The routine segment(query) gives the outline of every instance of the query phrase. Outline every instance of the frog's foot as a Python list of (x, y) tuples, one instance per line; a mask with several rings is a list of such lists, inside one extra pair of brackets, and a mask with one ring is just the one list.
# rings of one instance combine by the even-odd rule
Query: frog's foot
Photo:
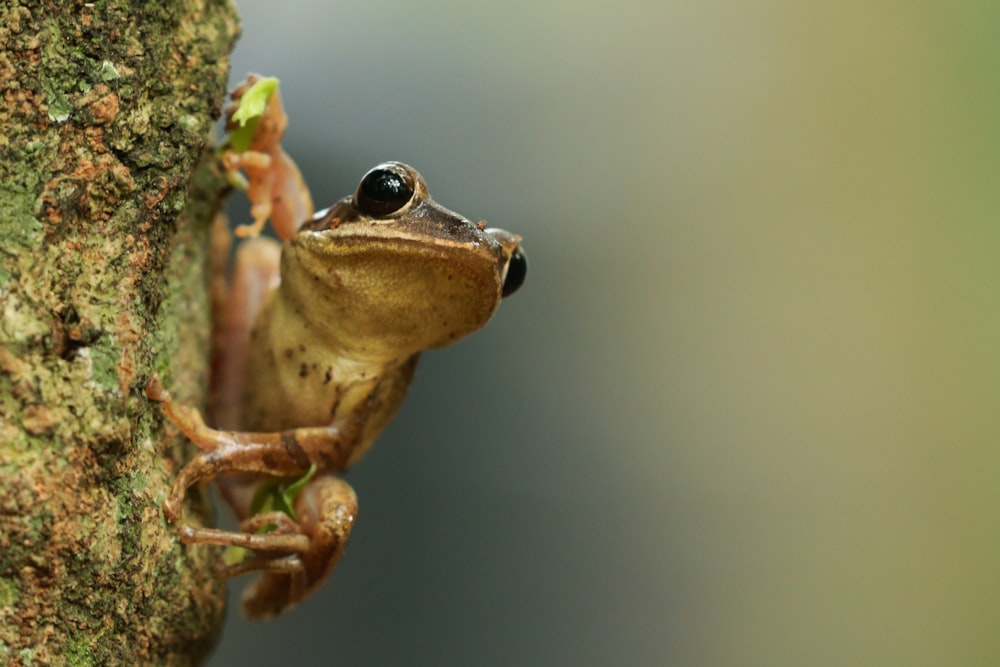
[(145, 388), (148, 398), (156, 402), (162, 403), (165, 414), (180, 430), (201, 448), (204, 437), (197, 441), (192, 434), (199, 434), (211, 430), (205, 424), (200, 412), (193, 407), (177, 404), (173, 399), (170, 393), (164, 388), (158, 375), (154, 373), (147, 381)]
[[(186, 544), (211, 544), (244, 549), (250, 553), (235, 562), (230, 559), (228, 550), (221, 553), (213, 565), (213, 574), (215, 578), (223, 580), (258, 571), (283, 576), (290, 598), (300, 600), (306, 595), (307, 573), (302, 557), (312, 549), (312, 540), (292, 518), (280, 511), (274, 511), (255, 515), (241, 522), (238, 531), (234, 532), (210, 528), (182, 526), (179, 531), (180, 541)], [(272, 532), (260, 532), (268, 528)]]
[[(273, 511), (252, 516), (240, 523), (239, 530), (234, 532), (210, 528), (201, 528), (184, 525), (179, 530), (179, 538), (183, 544), (212, 544), (235, 547), (261, 552), (279, 552), (290, 555), (307, 552), (310, 547), (310, 539), (296, 522), (283, 512)], [(259, 568), (238, 568), (243, 562), (229, 563), (222, 560), (215, 567), (216, 578), (225, 579)], [(271, 532), (260, 532), (270, 527)]]
[(222, 160), (223, 166), (227, 172), (235, 171), (240, 169), (259, 170), (265, 170), (271, 167), (272, 161), (271, 156), (267, 153), (259, 151), (249, 150), (242, 152), (238, 152), (230, 150), (223, 151)]
[(241, 153), (229, 150), (222, 154), (223, 167), (230, 175), (241, 169), (245, 171), (247, 178), (247, 196), (251, 202), (251, 213), (254, 223), (236, 226), (234, 232), (237, 237), (250, 238), (259, 236), (271, 214), (272, 207), (273, 187), (272, 181), (276, 180), (276, 175), (272, 172), (280, 167), (269, 154), (261, 151), (248, 150)]
[(254, 223), (243, 225), (238, 225), (234, 230), (234, 234), (240, 238), (255, 238), (259, 236), (272, 213), (272, 204), (270, 200), (264, 200), (251, 205), (251, 217), (253, 217)]
[[(331, 476), (321, 476), (310, 481), (297, 498), (294, 507), (297, 521), (283, 513), (275, 511), (252, 516), (241, 523), (239, 532), (184, 526), (179, 533), (184, 543), (202, 543), (241, 547), (252, 551), (252, 555), (235, 562), (228, 562), (223, 554), (215, 564), (213, 572), (217, 578), (225, 579), (253, 572), (262, 572), (263, 576), (247, 589), (243, 598), (244, 613), (252, 619), (262, 620), (282, 613), (300, 602), (322, 584), (332, 571), (344, 551), (357, 515), (357, 500), (354, 491), (346, 482)], [(263, 533), (256, 532), (266, 527), (274, 527), (273, 532)]]
[(286, 611), (300, 602), (324, 583), (343, 554), (358, 512), (357, 498), (352, 488), (341, 479), (326, 474), (310, 481), (296, 500), (294, 507), (297, 519), (310, 538), (310, 550), (298, 556), (305, 569), (304, 589), (298, 591), (292, 578), (280, 571), (277, 562), (270, 563), (267, 568), (257, 568), (266, 572), (243, 594), (243, 611), (249, 618), (260, 620), (271, 618)]

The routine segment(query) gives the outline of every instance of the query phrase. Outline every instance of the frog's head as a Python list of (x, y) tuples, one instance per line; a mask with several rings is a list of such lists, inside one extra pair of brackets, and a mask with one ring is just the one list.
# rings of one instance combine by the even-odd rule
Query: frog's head
[(321, 323), (344, 349), (361, 356), (394, 356), (447, 345), (484, 326), (503, 297), (513, 294), (525, 279), (527, 263), (517, 235), (474, 222), (437, 204), (430, 198), (424, 180), (413, 168), (398, 162), (386, 162), (367, 172), (355, 193), (314, 216), (287, 242), (282, 261), (282, 290), (309, 321)]

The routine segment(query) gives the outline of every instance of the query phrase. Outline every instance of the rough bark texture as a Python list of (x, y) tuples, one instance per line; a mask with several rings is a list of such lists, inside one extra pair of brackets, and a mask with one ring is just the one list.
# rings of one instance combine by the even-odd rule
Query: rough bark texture
[(142, 384), (154, 369), (182, 399), (199, 403), (204, 385), (209, 326), (205, 289), (208, 224), (217, 210), (222, 184), (207, 146), (224, 95), (230, 50), (237, 34), (235, 13), (229, 2), (208, 0), (75, 2), (0, 0), (0, 477), (0, 665), (198, 664), (211, 648), (223, 618), (223, 588), (209, 576), (209, 549), (182, 547), (159, 509), (174, 473), (190, 453), (172, 428), (167, 438), (159, 409), (145, 398)]

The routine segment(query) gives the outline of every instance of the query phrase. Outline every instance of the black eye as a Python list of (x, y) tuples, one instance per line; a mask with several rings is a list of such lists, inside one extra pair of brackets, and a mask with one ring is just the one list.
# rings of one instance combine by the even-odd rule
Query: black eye
[(415, 186), (414, 179), (411, 173), (400, 165), (393, 163), (385, 163), (374, 168), (363, 177), (356, 194), (356, 202), (361, 211), (368, 215), (375, 217), (385, 217), (400, 210), (409, 202), (413, 195)]
[(527, 259), (525, 254), (519, 246), (513, 253), (510, 259), (502, 290), (502, 297), (506, 297), (512, 294), (518, 290), (525, 280), (527, 269)]

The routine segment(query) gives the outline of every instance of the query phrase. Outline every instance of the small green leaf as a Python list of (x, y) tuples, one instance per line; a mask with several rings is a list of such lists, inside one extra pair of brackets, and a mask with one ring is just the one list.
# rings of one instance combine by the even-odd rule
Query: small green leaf
[[(306, 473), (298, 477), (282, 478), (275, 478), (262, 483), (255, 493), (251, 505), (251, 515), (274, 511), (280, 511), (295, 519), (293, 508), (294, 501), (318, 470), (317, 466), (313, 464)], [(224, 562), (231, 565), (240, 562), (252, 554), (251, 550), (241, 547), (230, 546), (226, 548), (223, 553)], [(258, 534), (266, 534), (276, 529), (275, 525), (267, 525), (258, 530)]]
[(290, 483), (284, 491), (282, 496), (289, 509), (288, 514), (294, 517), (291, 513), (291, 507), (294, 501), (304, 488), (317, 472), (317, 466), (313, 463), (307, 472), (301, 477)]
[(251, 515), (274, 511), (280, 511), (295, 519), (293, 508), (294, 502), (298, 495), (317, 472), (317, 468), (314, 463), (305, 474), (296, 478), (277, 478), (262, 483), (255, 493), (251, 506)]
[(252, 551), (243, 547), (234, 546), (230, 546), (225, 548), (222, 555), (223, 562), (228, 565), (232, 565), (241, 562), (252, 554)]
[(240, 100), (239, 106), (232, 116), (233, 120), (239, 122), (241, 126), (251, 119), (256, 118), (262, 115), (271, 96), (278, 89), (279, 79), (272, 77), (266, 77), (258, 80), (245, 91)]
[(230, 132), (228, 143), (231, 149), (239, 153), (246, 151), (252, 141), (256, 128), (257, 123), (266, 109), (268, 101), (278, 88), (279, 80), (273, 77), (259, 79), (244, 92), (237, 108), (232, 115), (232, 120), (238, 123), (240, 126)]

